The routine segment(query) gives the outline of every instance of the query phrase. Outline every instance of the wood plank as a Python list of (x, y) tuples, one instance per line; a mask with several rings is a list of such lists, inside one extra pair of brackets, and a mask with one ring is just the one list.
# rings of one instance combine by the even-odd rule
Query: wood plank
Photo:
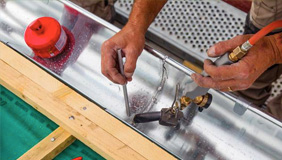
[(76, 138), (62, 128), (60, 127), (59, 126), (56, 130), (51, 133), (46, 137), (38, 143), (23, 155), (18, 159), (21, 160), (39, 160), (39, 159), (43, 160), (47, 160), (55, 158), (55, 157), (71, 144), (75, 141)]
[[(51, 76), (45, 76), (49, 73), (43, 72), (46, 74), (37, 74), (43, 71), (38, 67), (34, 67), (34, 65), (30, 65), (28, 64), (32, 62), (22, 64), (19, 60), (24, 59), (26, 59), (14, 51), (13, 50), (2, 43), (0, 41), (0, 59), (5, 59), (5, 62), (13, 65), (14, 68), (20, 72), (24, 72), (26, 76), (33, 80), (34, 82), (38, 82), (42, 83), (38, 85), (42, 86), (46, 91), (53, 92), (57, 90), (62, 86), (62, 83), (58, 81), (53, 81), (53, 77)], [(15, 53), (18, 54), (15, 58), (14, 54), (14, 52)], [(13, 53), (13, 54), (11, 55), (9, 55), (9, 53)], [(27, 62), (28, 62), (28, 60), (24, 60)]]
[[(86, 99), (63, 84), (58, 85), (56, 89), (51, 87), (53, 89), (49, 91), (46, 82), (44, 88), (47, 88), (52, 97), (64, 103), (76, 112), (77, 112), (79, 116), (83, 116), (96, 125), (100, 128), (107, 132), (114, 137), (129, 147), (122, 150), (127, 153), (124, 154), (130, 154), (127, 150), (130, 148), (139, 154), (144, 158), (149, 159), (175, 159), (174, 157), (150, 141), (136, 132), (113, 117), (91, 102)], [(27, 68), (32, 69), (34, 74), (38, 75), (40, 77), (50, 77), (50, 75), (39, 68), (22, 57), (17, 53), (9, 53), (13, 58), (10, 58), (11, 56), (5, 55), (0, 55), (0, 59), (2, 60), (21, 72), (22, 75), (29, 77), (33, 77), (35, 75), (30, 75), (29, 70), (21, 69), (28, 65)], [(38, 85), (42, 85), (41, 81), (45, 79), (37, 78), (34, 79), (30, 78), (35, 83)], [(54, 83), (56, 84), (58, 83), (56, 79), (52, 77), (48, 79), (50, 84)], [(21, 63), (14, 65), (15, 62)], [(84, 107), (88, 108), (85, 110), (82, 108)]]
[[(40, 112), (62, 127), (77, 138), (104, 157), (108, 159), (145, 159), (145, 158), (114, 137), (109, 133), (104, 130), (76, 111), (58, 99), (54, 97), (40, 86), (39, 86), (30, 79), (18, 72), (13, 68), (1, 60), (0, 61), (0, 84), (8, 89), (28, 103)], [(125, 152), (122, 154), (120, 149), (128, 147), (128, 154)], [(70, 119), (71, 115), (75, 117), (74, 119)]]

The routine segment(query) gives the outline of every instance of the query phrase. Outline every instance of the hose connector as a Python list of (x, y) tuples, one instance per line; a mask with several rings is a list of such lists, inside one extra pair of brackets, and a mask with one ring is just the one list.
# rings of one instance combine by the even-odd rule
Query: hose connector
[(249, 40), (247, 41), (241, 45), (241, 49), (246, 52), (250, 49), (253, 45), (250, 44)]
[(192, 99), (188, 97), (184, 96), (180, 98), (180, 102), (181, 110), (182, 110), (186, 107), (192, 102), (194, 102), (198, 107), (207, 109), (210, 105), (212, 101), (212, 95), (210, 93), (206, 93), (205, 95), (198, 96), (194, 99)]
[(253, 46), (248, 42), (250, 41), (246, 41), (246, 42), (242, 44), (243, 45), (237, 47), (229, 54), (229, 58), (232, 62), (236, 62), (244, 57), (247, 53), (247, 51)]

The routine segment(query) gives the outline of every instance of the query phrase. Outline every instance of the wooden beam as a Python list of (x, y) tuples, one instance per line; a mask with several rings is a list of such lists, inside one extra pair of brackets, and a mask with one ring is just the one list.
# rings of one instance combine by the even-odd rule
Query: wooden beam
[[(104, 111), (100, 108), (54, 78), (29, 61), (7, 47), (0, 44), (0, 51), (1, 49), (0, 60), (2, 61), (0, 75), (0, 83), (13, 92), (22, 98), (48, 117), (54, 121), (70, 133), (100, 154), (106, 158), (115, 159), (176, 159), (171, 155), (138, 133), (127, 126)], [(68, 119), (71, 115), (75, 118), (72, 120)], [(2, 67), (7, 68), (2, 70)], [(46, 81), (48, 78), (48, 84)], [(85, 107), (88, 109), (83, 109)]]
[[(62, 127), (77, 138), (104, 157), (108, 159), (145, 159), (145, 158), (120, 141), (88, 119), (87, 117), (83, 116), (78, 112), (58, 99), (54, 97), (40, 86), (35, 83), (24, 75), (18, 72), (13, 68), (6, 63), (0, 60), (0, 83), (5, 87), (21, 98), (32, 106), (40, 112)], [(69, 117), (74, 116), (74, 119)]]
[(74, 137), (69, 133), (62, 128), (60, 127), (58, 127), (58, 128), (42, 140), (33, 147), (18, 159), (19, 160), (47, 160), (55, 158), (55, 157), (71, 144), (75, 141), (75, 137)]

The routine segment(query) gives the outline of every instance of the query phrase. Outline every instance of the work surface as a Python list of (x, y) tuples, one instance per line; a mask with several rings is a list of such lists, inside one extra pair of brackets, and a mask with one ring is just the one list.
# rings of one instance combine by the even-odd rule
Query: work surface
[[(114, 34), (118, 29), (93, 15), (68, 2), (64, 2), (79, 13), (74, 15), (68, 8), (67, 10), (62, 2), (54, 1), (9, 1), (0, 7), (0, 40), (17, 51), (28, 59), (102, 108), (93, 115), (88, 110), (96, 107), (89, 103), (84, 104), (79, 100), (73, 98), (72, 94), (78, 94), (72, 92), (68, 89), (56, 91), (58, 82), (53, 80), (45, 79), (31, 70), (24, 71), (33, 81), (37, 81), (38, 85), (54, 92), (53, 94), (74, 104), (68, 104), (79, 109), (78, 115), (83, 113), (87, 120), (99, 122), (100, 127), (117, 137), (113, 142), (119, 144), (118, 140), (131, 147), (121, 151), (134, 150), (134, 155), (148, 159), (165, 157), (172, 158), (164, 149), (179, 158), (188, 159), (202, 158), (207, 159), (279, 159), (282, 155), (282, 134), (281, 123), (245, 103), (243, 107), (246, 111), (241, 114), (235, 113), (234, 109), (241, 101), (213, 90), (208, 91), (214, 98), (210, 108), (199, 114), (192, 105), (184, 110), (187, 120), (183, 121), (178, 129), (162, 126), (155, 122), (133, 126), (131, 117), (126, 116), (121, 86), (113, 84), (100, 73), (100, 49), (103, 42)], [(189, 75), (192, 71), (153, 50), (144, 51), (138, 61), (136, 72), (132, 82), (128, 84), (128, 88), (132, 111), (136, 113), (147, 111), (158, 111), (164, 107), (172, 105), (176, 83), (180, 83), (181, 95), (191, 82)], [(56, 61), (47, 61), (36, 58), (24, 42), (23, 37), (25, 28), (31, 21), (42, 16), (50, 16), (55, 18), (73, 34), (75, 42), (68, 58), (62, 57)], [(4, 64), (12, 65), (17, 70), (22, 70), (29, 66), (23, 65), (14, 60), (21, 60), (4, 52), (2, 44), (0, 55), (2, 63), (0, 72), (5, 72), (8, 77), (10, 73), (2, 70)], [(56, 114), (56, 108), (63, 104), (59, 103), (53, 106), (54, 111), (47, 114), (55, 119), (62, 116), (71, 116)], [(98, 152), (106, 152), (97, 146), (85, 140), (83, 142), (93, 148), (98, 148)], [(15, 76), (16, 84), (9, 84), (12, 89), (18, 84), (21, 88), (19, 76)], [(117, 145), (113, 152), (118, 154), (122, 145)], [(91, 131), (91, 125), (86, 125), (85, 131)], [(41, 94), (34, 90), (34, 99)], [(80, 134), (73, 134), (79, 139), (83, 139)], [(95, 137), (95, 133), (91, 132), (91, 136)], [(86, 106), (86, 113), (82, 108)], [(92, 137), (86, 136), (90, 141)], [(156, 144), (151, 144), (149, 140)], [(98, 144), (103, 144), (100, 140)], [(112, 117), (105, 120), (108, 116)]]

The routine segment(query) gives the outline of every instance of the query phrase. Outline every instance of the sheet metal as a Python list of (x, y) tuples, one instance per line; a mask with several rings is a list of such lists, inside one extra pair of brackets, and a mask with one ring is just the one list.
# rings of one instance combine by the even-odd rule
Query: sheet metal
[[(243, 33), (243, 29), (246, 13), (220, 0), (168, 0), (168, 1), (151, 25), (148, 30), (151, 33), (150, 38), (155, 41), (160, 45), (164, 47), (168, 47), (170, 51), (174, 51), (179, 56), (183, 57), (183, 54), (187, 54), (201, 61), (208, 58), (206, 51), (210, 46), (220, 41), (229, 39)], [(128, 19), (133, 4), (133, 0), (117, 0), (115, 6), (117, 13)], [(173, 48), (181, 49), (181, 52)]]
[[(191, 57), (187, 57), (187, 55), (195, 58), (202, 62), (204, 59), (211, 58), (207, 56), (206, 51), (210, 46), (220, 41), (229, 39), (243, 33), (243, 29), (246, 13), (232, 6), (221, 0), (168, 0), (168, 3), (165, 5), (148, 30), (151, 33), (147, 37), (161, 46), (169, 50), (174, 54), (184, 59), (191, 59)], [(116, 12), (123, 17), (118, 19), (121, 23), (126, 23), (132, 7), (133, 0), (118, 0), (115, 4)], [(281, 80), (282, 82), (282, 77), (280, 77), (276, 82), (272, 83), (271, 95), (267, 102), (282, 93)]]
[[(100, 54), (101, 44), (116, 33), (119, 29), (75, 5), (68, 1), (32, 1), (1, 1), (0, 6), (0, 40), (13, 48), (30, 60), (42, 67), (51, 74), (67, 84), (102, 107), (108, 112), (131, 127), (135, 130), (177, 157), (183, 159), (281, 159), (282, 155), (282, 126), (280, 122), (252, 107), (250, 104), (230, 95), (213, 90), (209, 90), (214, 99), (210, 107), (202, 113), (198, 113), (195, 106), (192, 105), (183, 111), (187, 119), (181, 123), (180, 128), (173, 128), (161, 126), (156, 122), (132, 126), (132, 117), (127, 117), (125, 112), (124, 101), (121, 86), (114, 84), (105, 78), (100, 72), (101, 68), (100, 63)], [(192, 71), (168, 57), (146, 45), (146, 50), (144, 50), (138, 61), (136, 71), (133, 77), (133, 81), (127, 84), (130, 103), (135, 107), (135, 112), (148, 111), (158, 111), (164, 107), (169, 107), (173, 101), (176, 83), (180, 83), (180, 95), (182, 95), (185, 87), (187, 89), (192, 81), (189, 75), (193, 72)], [(59, 22), (71, 31), (75, 39), (75, 43), (70, 57), (60, 66), (48, 61), (38, 61), (32, 52), (25, 43), (23, 37), (25, 28), (31, 21), (42, 16), (50, 16), (57, 19)], [(235, 103), (247, 110), (242, 114), (238, 114), (234, 112)]]

